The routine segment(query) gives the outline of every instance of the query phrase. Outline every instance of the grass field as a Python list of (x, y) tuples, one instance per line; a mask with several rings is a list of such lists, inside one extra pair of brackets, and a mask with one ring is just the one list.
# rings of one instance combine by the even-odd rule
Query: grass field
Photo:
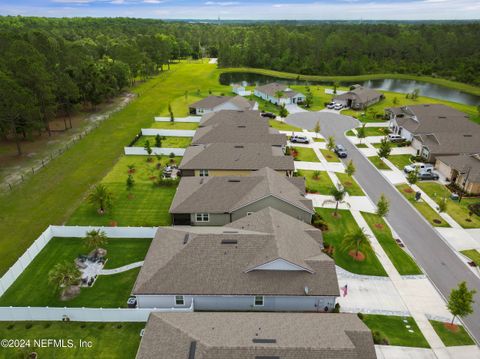
[(328, 162), (340, 162), (340, 160), (336, 154), (334, 152), (327, 149), (320, 149), (320, 151), (323, 155), (327, 161)]
[(392, 262), (400, 275), (417, 275), (422, 274), (422, 272), (411, 256), (406, 253), (396, 242), (392, 235), (391, 230), (382, 218), (375, 214), (362, 212), (362, 215), (366, 221), (389, 258)]
[(377, 169), (382, 170), (390, 170), (390, 169), (380, 157), (376, 156), (371, 156), (367, 158), (374, 164), (374, 165)]
[(324, 244), (334, 246), (333, 258), (336, 264), (348, 271), (358, 274), (380, 276), (387, 276), (386, 272), (373, 251), (369, 243), (364, 243), (360, 245), (360, 250), (365, 256), (365, 261), (357, 261), (348, 254), (349, 250), (347, 250), (343, 241), (344, 236), (348, 233), (357, 230), (358, 226), (349, 210), (338, 210), (339, 215), (336, 217), (333, 216), (334, 210), (326, 208), (316, 208), (316, 210), (328, 224), (328, 230), (323, 232), (324, 240)]
[(277, 129), (281, 131), (291, 131), (300, 132), (303, 130), (299, 128), (288, 124), (284, 122), (282, 122), (272, 119), (270, 119), (269, 122), (270, 127)]
[(472, 250), (465, 250), (461, 251), (461, 253), (469, 258), (474, 262), (475, 262), (477, 266), (480, 266), (480, 253), (479, 251), (475, 249), (470, 249)]
[[(65, 261), (73, 262), (78, 255), (88, 254), (88, 250), (85, 246), (82, 238), (53, 238), (0, 299), (0, 306), (50, 306), (61, 307), (65, 306), (74, 307), (126, 307), (126, 303), (138, 274), (139, 268), (113, 275), (106, 275), (100, 276), (91, 288), (82, 288), (80, 295), (69, 301), (61, 301), (58, 297), (58, 292), (48, 282), (48, 273), (55, 264)], [(105, 248), (107, 252), (107, 259), (106, 268), (116, 268), (128, 264), (144, 260), (152, 239), (110, 239)]]
[(388, 160), (394, 164), (397, 168), (403, 171), (403, 168), (408, 165), (411, 164), (410, 157), (411, 159), (411, 155), (407, 154), (402, 154), (404, 155), (392, 155), (388, 157)]
[[(168, 210), (175, 194), (176, 187), (162, 187), (154, 186), (153, 182), (161, 175), (157, 167), (158, 163), (162, 168), (171, 161), (166, 155), (159, 158), (152, 156), (152, 162), (147, 162), (147, 156), (123, 156), (117, 163), (111, 171), (102, 181), (113, 194), (113, 208), (103, 215), (99, 215), (95, 207), (85, 199), (66, 223), (70, 225), (111, 225), (113, 221), (117, 226), (149, 226), (170, 225), (171, 219)], [(126, 181), (130, 164), (135, 166), (135, 171), (132, 175), (135, 182), (133, 189), (129, 192), (126, 186)], [(173, 160), (178, 164), (181, 158), (177, 157)]]
[(405, 184), (400, 184), (395, 186), (403, 196), (417, 209), (432, 226), (439, 227), (450, 227), (446, 221), (433, 209), (425, 202), (423, 200), (415, 201), (415, 192), (409, 185)]
[(438, 335), (442, 341), (446, 346), (454, 346), (471, 345), (475, 344), (469, 335), (465, 330), (463, 326), (458, 326), (458, 332), (453, 332), (445, 327), (445, 323), (439, 321), (429, 320)]
[(327, 195), (329, 194), (334, 185), (326, 171), (319, 171), (318, 178), (314, 179), (313, 177), (314, 171), (308, 170), (298, 170), (298, 175), (306, 178), (306, 186), (307, 192), (311, 193), (315, 193)]
[(148, 128), (162, 129), (169, 130), (196, 130), (198, 127), (198, 123), (188, 122), (153, 122)]
[[(161, 140), (161, 148), (185, 148), (189, 146), (193, 138), (185, 137), (177, 137), (167, 136)], [(149, 141), (151, 147), (156, 147), (155, 136), (142, 136), (135, 144), (134, 146), (144, 147), (147, 140)]]
[(446, 213), (447, 213), (464, 228), (480, 228), (480, 217), (473, 213), (470, 217), (468, 206), (469, 205), (480, 201), (480, 199), (464, 198), (460, 202), (450, 199), (451, 191), (445, 186), (435, 182), (420, 182), (416, 184), (431, 198), (438, 204), (445, 196), (447, 199), (447, 208)]
[[(372, 332), (378, 332), (389, 341), (389, 345), (398, 346), (412, 347), (429, 348), (429, 344), (418, 327), (415, 321), (412, 317), (407, 317), (393, 316), (364, 314), (362, 319)], [(409, 332), (410, 328), (413, 332)], [(408, 324), (409, 328), (406, 327)]]
[(335, 173), (337, 177), (340, 181), (343, 187), (346, 189), (350, 196), (365, 196), (365, 194), (354, 178), (344, 173), (340, 173), (338, 172), (339, 173)]
[(312, 162), (320, 162), (320, 161), (315, 153), (313, 149), (305, 147), (292, 147), (292, 151), (293, 150), (297, 152), (297, 156), (294, 158), (299, 161)]
[[(26, 354), (33, 351), (37, 352), (39, 358), (69, 358), (86, 359), (97, 358), (130, 359), (135, 357), (140, 341), (140, 331), (145, 327), (145, 323), (127, 323), (75, 322), (48, 322), (36, 321), (34, 322), (0, 322), (0, 337), (7, 339), (30, 339), (32, 347), (27, 351), (21, 351), (17, 349), (1, 349), (0, 354), (0, 359), (27, 358)], [(72, 340), (76, 347), (70, 348), (52, 347), (34, 348), (34, 340), (44, 338)], [(79, 342), (80, 340), (93, 342), (91, 348), (80, 347)]]

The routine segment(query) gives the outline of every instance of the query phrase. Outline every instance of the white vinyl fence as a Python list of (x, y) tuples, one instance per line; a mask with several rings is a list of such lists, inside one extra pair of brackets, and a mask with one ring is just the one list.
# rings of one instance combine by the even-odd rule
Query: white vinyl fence
[[(174, 118), (174, 122), (181, 122), (198, 123), (201, 121), (201, 117), (199, 116), (186, 116), (188, 117), (180, 118)], [(156, 117), (154, 118), (156, 122), (171, 122), (171, 121), (170, 117)]]
[[(152, 147), (152, 155), (164, 155), (168, 156), (172, 153), (176, 156), (183, 156), (185, 152), (185, 148), (166, 148)], [(124, 147), (124, 151), (125, 155), (148, 155), (147, 151), (142, 147)]]
[(192, 137), (194, 136), (196, 131), (194, 130), (176, 130), (154, 129), (141, 129), (142, 135), (145, 136), (156, 136), (157, 134), (161, 136), (165, 136), (184, 137)]

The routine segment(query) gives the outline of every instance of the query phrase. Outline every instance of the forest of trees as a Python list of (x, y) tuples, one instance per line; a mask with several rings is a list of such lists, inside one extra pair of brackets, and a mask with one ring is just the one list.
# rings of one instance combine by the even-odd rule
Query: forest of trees
[(480, 23), (380, 24), (280, 24), (268, 23), (230, 24), (167, 22), (158, 20), (119, 18), (114, 19), (82, 18), (64, 18), (0, 17), (0, 132), (0, 136), (19, 139), (43, 131), (49, 132), (49, 121), (58, 116), (68, 117), (79, 106), (95, 106), (117, 95), (137, 79), (144, 80), (168, 68), (171, 61), (188, 57), (197, 58), (204, 56), (219, 57), (219, 66), (250, 66), (306, 74), (331, 75), (355, 75), (369, 73), (403, 73), (444, 77), (462, 82), (480, 85)]

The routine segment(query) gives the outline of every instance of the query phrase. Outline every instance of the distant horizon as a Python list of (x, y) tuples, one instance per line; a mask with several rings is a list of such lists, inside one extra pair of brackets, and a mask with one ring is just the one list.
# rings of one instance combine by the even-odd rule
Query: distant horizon
[(225, 21), (465, 21), (480, 20), (480, 1), (476, 0), (340, 0), (336, 1), (320, 0), (211, 0), (20, 0), (2, 0), (0, 7), (0, 15), (52, 17), (123, 17), (171, 20), (213, 21), (219, 18)]

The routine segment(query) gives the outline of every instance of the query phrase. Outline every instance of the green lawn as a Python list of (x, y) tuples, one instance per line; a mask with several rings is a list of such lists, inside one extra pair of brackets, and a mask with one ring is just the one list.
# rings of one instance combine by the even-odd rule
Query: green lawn
[(198, 127), (198, 123), (188, 122), (155, 122), (148, 127), (149, 128), (159, 129), (174, 130), (196, 130)]
[(298, 170), (298, 175), (306, 178), (306, 186), (307, 192), (311, 193), (315, 193), (328, 195), (334, 186), (333, 182), (331, 180), (326, 171), (319, 171), (318, 178), (314, 179), (312, 174), (316, 171), (306, 170)]
[[(325, 103), (331, 102), (334, 96), (329, 94), (324, 93), (326, 88), (331, 88), (330, 86), (314, 85), (310, 85), (310, 90), (313, 96), (312, 105), (306, 110), (313, 111), (317, 111), (321, 110), (325, 108)], [(306, 94), (306, 87), (301, 85), (293, 85), (289, 87), (297, 91)]]
[(368, 146), (364, 143), (359, 143), (355, 145), (357, 146), (355, 147), (360, 148), (368, 148)]
[(337, 155), (334, 152), (327, 149), (320, 149), (320, 151), (328, 162), (341, 162)]
[(362, 212), (362, 215), (366, 221), (389, 258), (392, 262), (397, 270), (402, 275), (415, 275), (422, 274), (422, 272), (411, 256), (404, 251), (396, 242), (392, 235), (391, 230), (382, 218), (375, 214)]
[(471, 345), (475, 345), (474, 342), (466, 331), (463, 326), (459, 325), (457, 332), (453, 332), (445, 327), (445, 323), (440, 321), (430, 320), (430, 322), (438, 335), (441, 339), (445, 346), (456, 346)]
[(354, 178), (344, 173), (335, 173), (337, 177), (340, 181), (342, 185), (347, 191), (351, 196), (365, 196), (365, 194)]
[(407, 184), (400, 184), (395, 186), (403, 196), (417, 209), (432, 226), (439, 227), (450, 227), (446, 221), (433, 209), (425, 202), (421, 199), (419, 202), (415, 201), (415, 191)]
[(469, 258), (478, 266), (480, 266), (480, 253), (479, 251), (475, 249), (470, 249), (472, 250), (465, 250), (461, 251), (461, 253)]
[(366, 137), (373, 136), (384, 136), (389, 134), (389, 132), (388, 127), (365, 127), (365, 135)]
[(349, 130), (344, 134), (347, 136), (356, 136), (355, 132), (353, 130)]
[[(22, 351), (18, 349), (1, 349), (0, 354), (0, 359), (26, 358), (26, 354), (34, 351), (38, 353), (38, 358), (66, 358), (87, 359), (96, 358), (129, 359), (134, 358), (141, 340), (140, 331), (145, 327), (145, 323), (119, 323), (111, 322), (107, 323), (95, 322), (47, 322), (43, 321), (21, 322), (0, 322), (0, 337), (7, 339), (21, 339), (30, 340), (30, 350)], [(34, 339), (63, 339), (67, 345), (67, 340), (73, 340), (74, 348), (51, 347), (34, 348)], [(92, 342), (91, 348), (80, 347), (80, 340)]]
[(272, 119), (270, 119), (269, 122), (270, 127), (277, 129), (281, 131), (291, 131), (300, 132), (303, 130), (302, 129), (288, 124), (284, 122), (282, 122)]
[(402, 154), (404, 155), (392, 155), (388, 157), (388, 160), (394, 164), (397, 168), (403, 171), (403, 168), (408, 165), (411, 164), (410, 157), (411, 159), (411, 155), (407, 154)]
[(313, 141), (316, 142), (325, 142), (325, 139), (323, 138), (318, 137), (317, 139), (317, 137), (313, 137)]
[(345, 247), (343, 240), (344, 236), (348, 233), (357, 230), (358, 226), (349, 210), (339, 210), (337, 218), (333, 216), (334, 210), (326, 208), (316, 208), (316, 210), (328, 224), (328, 230), (323, 232), (324, 240), (325, 245), (330, 245), (334, 247), (333, 257), (336, 264), (348, 271), (358, 274), (380, 276), (387, 276), (386, 272), (373, 251), (369, 243), (362, 243), (359, 250), (365, 255), (365, 261), (356, 261), (349, 254)]
[[(77, 256), (83, 254), (88, 254), (88, 249), (85, 249), (83, 238), (53, 238), (0, 299), (0, 306), (50, 306), (61, 307), (65, 306), (74, 307), (125, 307), (140, 268), (133, 269), (119, 274), (99, 276), (93, 287), (81, 289), (80, 295), (69, 301), (61, 301), (58, 297), (58, 293), (48, 282), (48, 273), (56, 263), (67, 261), (74, 261)], [(111, 238), (105, 248), (107, 252), (107, 268), (115, 268), (135, 262), (144, 260), (152, 239), (131, 239)]]
[[(161, 140), (161, 148), (186, 148), (191, 144), (192, 138), (188, 137), (177, 137), (167, 136)], [(133, 146), (143, 147), (148, 139), (151, 147), (156, 147), (155, 136), (142, 136)]]
[(299, 161), (312, 162), (320, 162), (320, 161), (315, 153), (313, 149), (305, 147), (292, 147), (292, 150), (296, 151), (297, 155), (295, 159)]
[[(210, 89), (213, 93), (230, 92), (230, 88), (219, 84), (218, 77), (221, 72), (215, 64), (183, 62), (179, 64), (171, 64), (171, 71), (165, 71), (148, 81), (129, 91), (140, 95), (122, 110), (114, 114), (110, 118), (98, 123), (99, 127), (81, 140), (37, 174), (26, 180), (24, 184), (5, 194), (0, 194), (0, 232), (9, 234), (0, 236), (0, 247), (2, 258), (0, 262), (0, 276), (4, 273), (45, 229), (49, 224), (63, 224), (81, 203), (90, 187), (101, 180), (115, 164), (123, 152), (123, 147), (131, 141), (141, 128), (151, 127), (154, 116), (168, 116), (168, 104), (183, 100), (185, 92), (200, 97), (207, 97)], [(186, 113), (174, 113), (179, 117), (187, 114)], [(189, 103), (195, 99), (189, 97)], [(125, 177), (120, 181), (125, 184)]]
[(469, 216), (469, 212), (468, 205), (478, 202), (480, 199), (463, 198), (461, 202), (455, 201), (450, 199), (451, 191), (445, 186), (435, 182), (420, 182), (416, 184), (430, 197), (438, 204), (445, 196), (447, 199), (447, 213), (464, 228), (480, 228), (480, 217), (472, 213), (472, 216)]
[[(389, 345), (397, 346), (414, 347), (429, 348), (429, 344), (418, 327), (415, 321), (412, 317), (405, 317), (395, 316), (364, 314), (362, 319), (372, 332), (378, 332), (380, 335), (388, 340)], [(410, 329), (414, 332), (409, 332)], [(406, 327), (408, 324), (409, 328)]]
[[(160, 176), (160, 172), (157, 168), (157, 164), (163, 167), (171, 160), (168, 156), (162, 156), (159, 161), (156, 156), (152, 156), (152, 162), (147, 162), (147, 156), (123, 156), (102, 181), (113, 194), (113, 208), (103, 215), (99, 215), (95, 207), (85, 199), (66, 223), (70, 225), (99, 225), (108, 226), (114, 222), (119, 226), (153, 226), (168, 225), (172, 222), (168, 211), (176, 191), (176, 187), (159, 187), (153, 185), (153, 181)], [(135, 171), (132, 175), (136, 183), (130, 193), (126, 187), (126, 180), (128, 176), (128, 165), (135, 165)], [(174, 161), (178, 164), (181, 159), (175, 156)]]
[(390, 170), (390, 169), (380, 157), (376, 156), (371, 156), (367, 158), (374, 164), (374, 165), (377, 169), (382, 170)]

